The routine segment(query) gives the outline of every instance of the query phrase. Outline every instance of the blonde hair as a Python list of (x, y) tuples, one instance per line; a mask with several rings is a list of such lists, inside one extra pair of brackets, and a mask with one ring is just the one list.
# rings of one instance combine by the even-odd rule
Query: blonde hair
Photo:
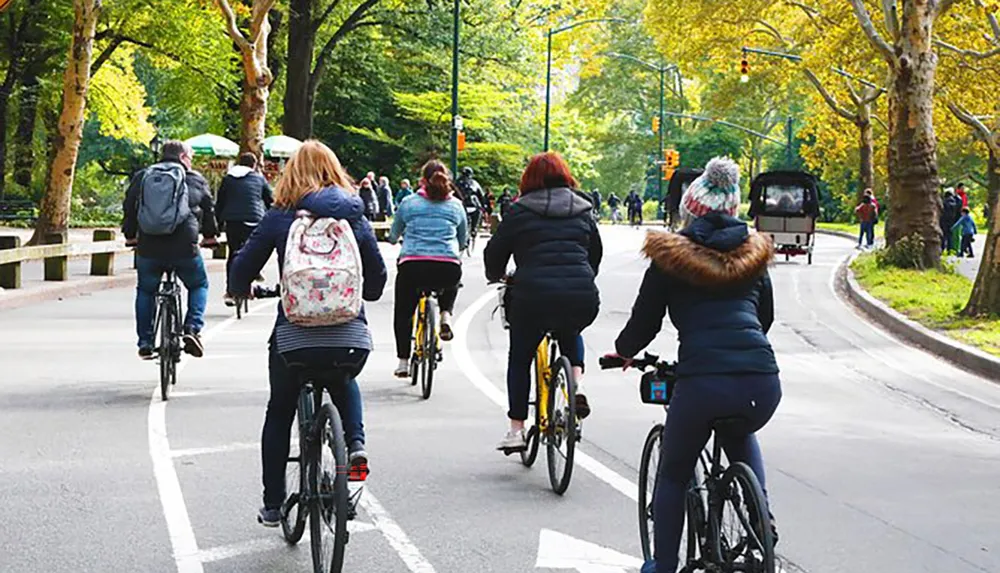
[(275, 206), (286, 209), (294, 209), (303, 197), (327, 187), (336, 186), (351, 194), (356, 193), (353, 179), (348, 174), (333, 151), (320, 141), (310, 139), (303, 143), (287, 163), (275, 190)]

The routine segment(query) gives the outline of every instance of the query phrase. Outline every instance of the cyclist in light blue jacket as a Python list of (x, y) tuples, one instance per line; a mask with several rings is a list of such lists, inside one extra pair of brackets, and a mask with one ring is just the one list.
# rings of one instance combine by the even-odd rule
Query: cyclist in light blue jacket
[(440, 161), (432, 160), (423, 167), (419, 192), (403, 200), (398, 206), (388, 240), (395, 245), (402, 236), (403, 244), (399, 259), (395, 290), (394, 329), (399, 363), (394, 375), (401, 378), (408, 378), (411, 347), (412, 320), (422, 289), (438, 291), (441, 314), (441, 339), (447, 341), (453, 338), (451, 316), (459, 290), (462, 272), (460, 251), (468, 244), (468, 223), (462, 203), (452, 196), (455, 188), (450, 172)]

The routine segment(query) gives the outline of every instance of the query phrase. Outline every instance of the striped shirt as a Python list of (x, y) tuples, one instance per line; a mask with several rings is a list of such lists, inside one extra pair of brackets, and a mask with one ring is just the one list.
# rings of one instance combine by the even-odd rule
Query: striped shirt
[(359, 317), (350, 322), (342, 325), (304, 327), (285, 321), (279, 321), (275, 327), (275, 336), (278, 352), (283, 353), (310, 348), (352, 348), (373, 351), (373, 342), (367, 323)]

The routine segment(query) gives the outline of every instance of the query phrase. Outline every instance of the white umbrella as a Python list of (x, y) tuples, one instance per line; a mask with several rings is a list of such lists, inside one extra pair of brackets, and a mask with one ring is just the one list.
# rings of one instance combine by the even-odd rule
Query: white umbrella
[(207, 133), (190, 138), (184, 142), (193, 148), (195, 155), (207, 155), (215, 157), (236, 157), (239, 152), (239, 145), (232, 141), (217, 135)]
[(292, 156), (302, 144), (302, 142), (294, 138), (283, 135), (276, 135), (264, 139), (263, 144), (263, 151), (266, 156), (274, 158), (288, 158)]

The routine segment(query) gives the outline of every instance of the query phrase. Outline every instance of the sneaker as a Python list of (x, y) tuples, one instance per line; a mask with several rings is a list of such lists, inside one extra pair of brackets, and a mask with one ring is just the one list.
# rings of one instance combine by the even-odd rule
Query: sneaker
[(182, 338), (183, 346), (183, 351), (191, 356), (201, 358), (204, 354), (204, 347), (198, 334), (193, 332), (186, 332)]
[(277, 527), (280, 525), (282, 516), (280, 508), (270, 508), (264, 507), (259, 510), (257, 518), (258, 523), (266, 527)]
[(409, 359), (399, 359), (399, 363), (394, 373), (395, 377), (400, 378), (408, 378), (410, 375), (410, 364)]
[(505, 436), (498, 445), (496, 449), (500, 451), (509, 452), (518, 452), (527, 450), (527, 444), (524, 430), (516, 431), (511, 430), (506, 432)]
[(223, 301), (226, 307), (234, 307), (236, 303), (235, 299), (229, 294), (227, 293), (224, 297)]
[(450, 313), (443, 312), (441, 315), (441, 331), (440, 336), (443, 341), (450, 341), (454, 339), (454, 334), (451, 325), (451, 318)]
[(350, 445), (348, 459), (349, 465), (348, 480), (354, 482), (365, 481), (369, 475), (368, 456), (363, 443), (359, 441), (355, 441)]
[(645, 561), (641, 568), (640, 573), (656, 573), (656, 564), (655, 560)]
[(576, 394), (575, 404), (577, 417), (582, 420), (588, 417), (591, 412), (586, 395), (581, 393)]
[(140, 347), (138, 351), (138, 355), (140, 359), (145, 360), (152, 360), (155, 358), (155, 354), (153, 348), (149, 347)]

